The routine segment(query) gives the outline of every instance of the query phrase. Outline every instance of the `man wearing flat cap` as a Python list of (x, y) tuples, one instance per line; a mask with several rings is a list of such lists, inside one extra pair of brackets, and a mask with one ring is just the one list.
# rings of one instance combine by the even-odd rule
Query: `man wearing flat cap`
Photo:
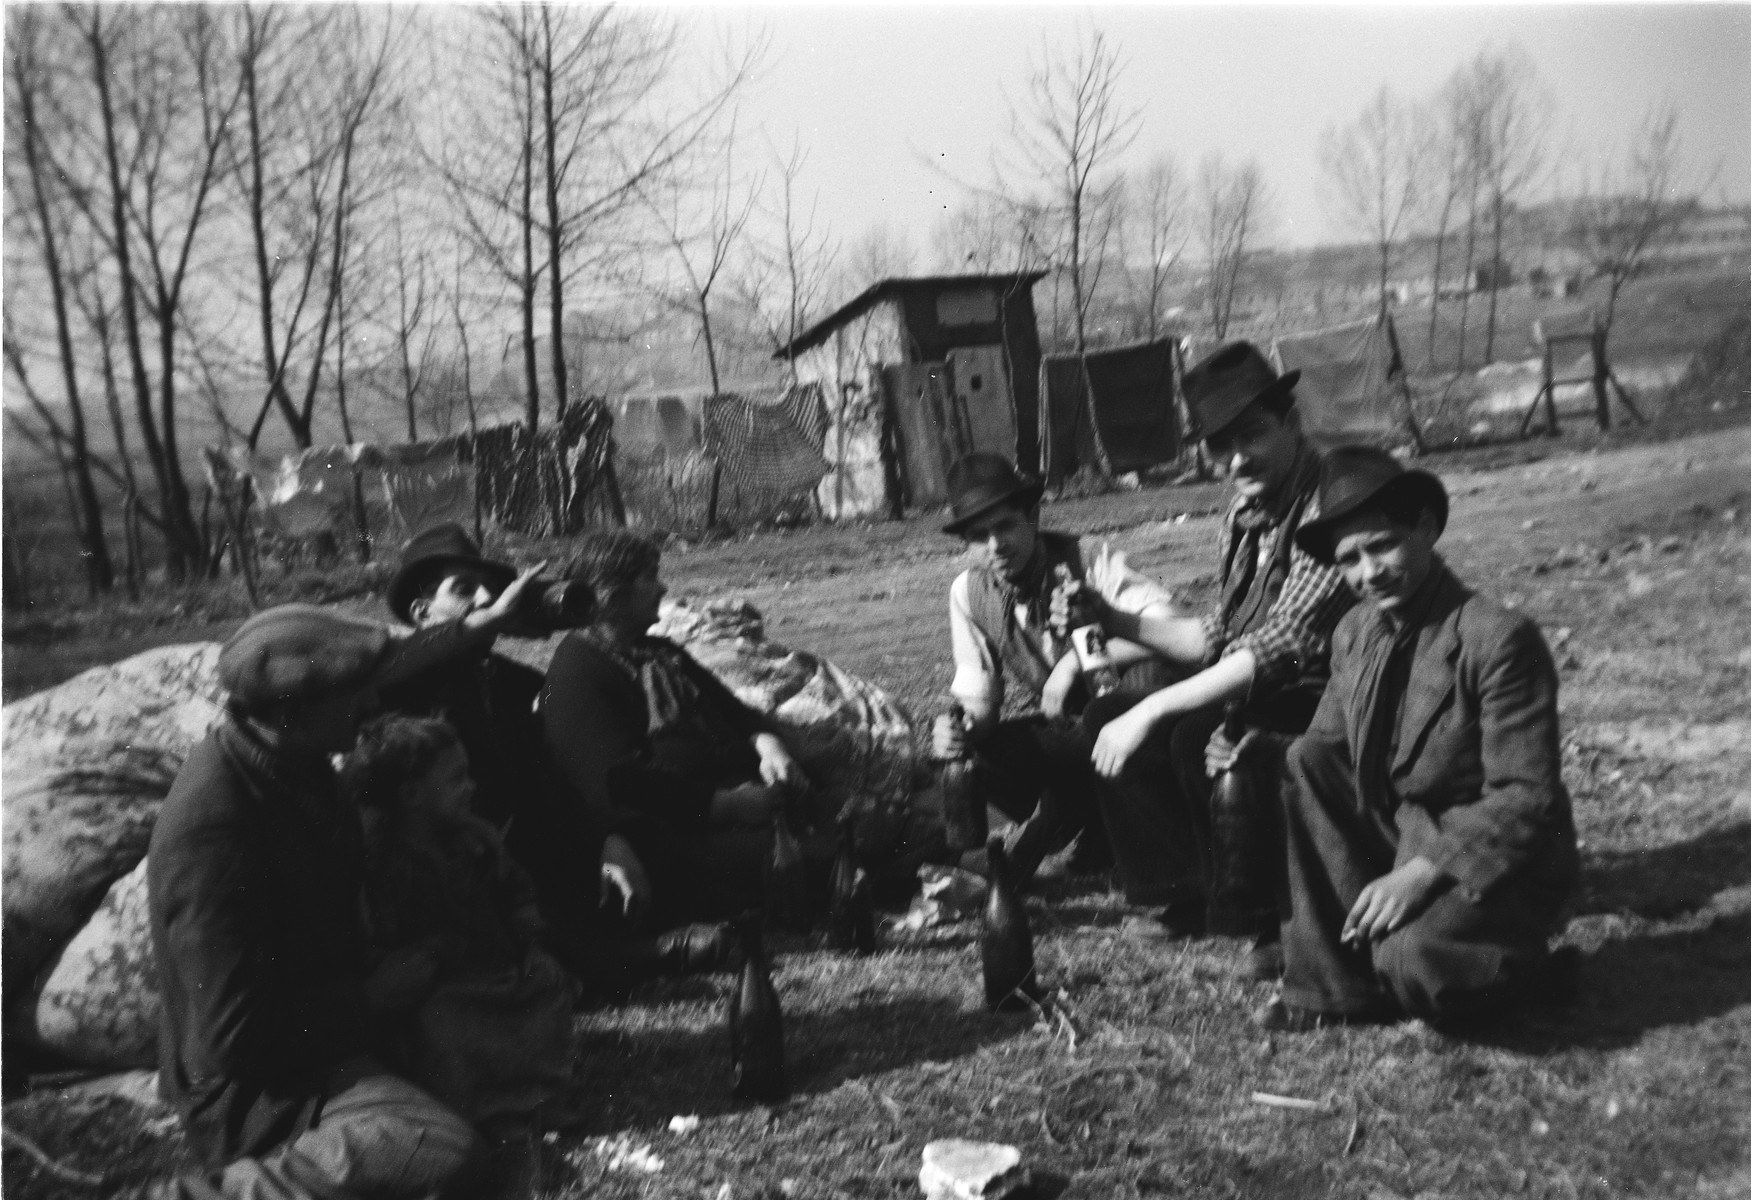
[[(933, 730), (933, 750), (942, 760), (971, 755), (976, 803), (990, 804), (1021, 824), (1010, 850), (1018, 881), (1031, 878), (1043, 858), (1083, 834), (1077, 857), (1095, 867), (1109, 848), (1123, 889), (1136, 904), (1164, 903), (1156, 864), (1134, 825), (1151, 821), (1158, 808), (1149, 771), (1160, 766), (1145, 755), (1121, 778), (1103, 787), (1090, 769), (1091, 728), (1166, 680), (1162, 666), (1140, 647), (1113, 643), (1114, 662), (1127, 665), (1118, 691), (1092, 701), (1080, 679), (1079, 659), (1066, 640), (1055, 635), (1049, 621), (1052, 594), (1061, 571), (1080, 582), (1086, 571), (1077, 538), (1038, 527), (1042, 484), (1022, 477), (1001, 455), (974, 452), (953, 464), (947, 480), (953, 518), (943, 530), (966, 541), (975, 560), (950, 586), (950, 630), (955, 671), (950, 691), (966, 713), (963, 724), (944, 714)], [(1163, 616), (1170, 611), (1164, 590), (1119, 566), (1108, 586), (1115, 608)], [(1013, 715), (1004, 719), (1006, 699)]]
[(1330, 452), (1320, 488), (1321, 517), (1298, 530), (1297, 545), (1319, 561), (1334, 564), (1361, 602), (1337, 625), (1330, 681), (1310, 729), (1289, 750), (1286, 828), (1290, 906), (1284, 934), (1286, 969), (1280, 996), (1256, 1015), (1266, 1028), (1300, 1030), (1331, 1022), (1415, 1016), (1436, 1022), (1465, 1022), (1530, 999), (1566, 999), (1574, 985), (1575, 952), (1548, 953), (1548, 940), (1559, 931), (1576, 876), (1575, 829), (1560, 772), (1556, 669), (1535, 622), (1467, 589), (1434, 551), (1449, 514), (1446, 491), (1434, 474), (1404, 468), (1380, 449), (1347, 446)]
[[(214, 1172), (176, 1180), (175, 1193), (190, 1196), (432, 1195), (458, 1174), (473, 1152), (474, 1135), (464, 1120), (369, 1057), (375, 1021), (416, 1004), (430, 986), (438, 964), (428, 949), (404, 948), (367, 973), (360, 915), (362, 840), (358, 815), (338, 793), (331, 756), (348, 750), (381, 693), (454, 651), (421, 635), (396, 640), (385, 627), (312, 606), (287, 604), (246, 620), (221, 651), (217, 671), (227, 696), (227, 718), (192, 751), (161, 808), (148, 851), (149, 910), (164, 1007), (160, 1044), (160, 1087), (179, 1112), (193, 1146)], [(521, 579), (470, 624), (487, 637), (519, 602)]]
[[(1244, 971), (1262, 979), (1277, 974), (1281, 853), (1271, 788), (1282, 749), (1310, 721), (1326, 678), (1330, 631), (1353, 601), (1335, 570), (1298, 549), (1293, 533), (1317, 517), (1320, 456), (1301, 430), (1293, 391), (1300, 372), (1278, 373), (1256, 346), (1240, 341), (1220, 349), (1185, 373), (1182, 387), (1199, 436), (1228, 474), (1236, 496), (1224, 515), (1218, 547), (1220, 599), (1215, 611), (1201, 617), (1124, 614), (1096, 597), (1095, 606), (1108, 633), (1146, 646), (1193, 673), (1149, 696), (1104, 727), (1094, 747), (1093, 764), (1102, 775), (1115, 776), (1145, 744), (1168, 740), (1174, 769), (1159, 798), (1165, 835), (1155, 848), (1174, 893), (1159, 918), (1170, 935), (1225, 934), (1256, 939)], [(1258, 809), (1212, 818), (1210, 776), (1237, 764), (1261, 785)], [(1231, 711), (1245, 732), (1238, 740), (1223, 734), (1224, 716)]]

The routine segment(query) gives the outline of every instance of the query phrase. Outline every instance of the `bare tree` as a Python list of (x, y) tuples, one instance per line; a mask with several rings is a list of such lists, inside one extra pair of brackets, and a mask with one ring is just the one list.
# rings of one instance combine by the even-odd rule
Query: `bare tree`
[[(157, 478), (168, 570), (177, 579), (207, 567), (209, 550), (195, 521), (179, 448), (177, 336), (195, 321), (184, 303), (196, 247), (208, 227), (229, 124), (242, 95), (214, 11), (201, 7), (116, 10), (99, 5), (72, 13), (87, 56), (86, 73), (96, 99), (95, 129), (90, 120), (79, 122), (74, 153), (83, 151), (81, 166), (93, 161), (105, 184), (72, 192), (115, 265), (121, 319), (142, 440)], [(154, 325), (156, 381), (146, 366), (144, 317)]]
[[(772, 166), (768, 177), (776, 194), (758, 204), (768, 230), (765, 236), (755, 238), (735, 283), (736, 292), (761, 323), (767, 342), (774, 353), (790, 346), (814, 319), (829, 282), (837, 253), (818, 214), (818, 193), (809, 200), (806, 212), (797, 191), (807, 156), (798, 137), (785, 154), (772, 149)], [(787, 368), (795, 380), (794, 355), (787, 359)]]
[(1493, 362), (1498, 296), (1506, 271), (1502, 253), (1506, 222), (1524, 194), (1538, 181), (1544, 171), (1544, 149), (1554, 105), (1538, 80), (1536, 68), (1524, 51), (1515, 46), (1505, 51), (1486, 50), (1460, 71), (1463, 126), (1470, 139), (1478, 202), (1491, 247), (1487, 271), (1489, 297), (1484, 356), (1485, 363)]
[(1601, 323), (1607, 336), (1614, 322), (1616, 306), (1623, 288), (1646, 269), (1651, 258), (1678, 234), (1686, 220), (1698, 210), (1704, 185), (1685, 179), (1677, 109), (1669, 99), (1650, 106), (1620, 162), (1607, 162), (1584, 194), (1573, 206), (1566, 236), (1595, 276), (1606, 280), (1607, 300)]
[[(1122, 192), (1117, 162), (1138, 135), (1141, 111), (1123, 105), (1118, 93), (1123, 64), (1118, 52), (1097, 29), (1087, 28), (1068, 46), (1042, 45), (1040, 57), (1032, 63), (1025, 98), (1010, 111), (1011, 134), (1018, 160), (1004, 194), (1017, 197), (1044, 183), (1046, 202), (1062, 225), (1062, 264), (1070, 282), (1075, 351), (1086, 356), (1088, 319), (1107, 263), (1107, 248), (1117, 223)], [(1102, 471), (1107, 471), (1101, 447)]]
[(840, 290), (847, 295), (858, 292), (886, 278), (902, 277), (914, 272), (918, 258), (917, 252), (905, 231), (886, 220), (877, 220), (845, 247), (842, 257)]
[(1190, 236), (1188, 217), (1189, 198), (1187, 182), (1176, 159), (1167, 153), (1154, 158), (1134, 183), (1129, 223), (1141, 227), (1136, 238), (1143, 256), (1143, 286), (1141, 290), (1141, 334), (1153, 341), (1162, 331), (1163, 307), (1169, 281), (1182, 258)]
[(674, 179), (659, 194), (651, 189), (641, 189), (641, 197), (658, 224), (681, 274), (675, 284), (657, 289), (664, 301), (695, 319), (706, 354), (711, 393), (721, 392), (719, 361), (712, 320), (712, 294), (742, 239), (763, 183), (757, 177), (752, 183), (738, 178), (734, 165), (735, 125), (733, 118), (722, 145), (722, 166), (704, 187)]
[(314, 411), (342, 284), (340, 247), (358, 207), (356, 167), (362, 128), (382, 110), (394, 31), (393, 17), (383, 20), (375, 38), (357, 11), (244, 7), (237, 14), (244, 126), (231, 151), (231, 169), (243, 202), (256, 274), (253, 296), (261, 343), (263, 398), (245, 437), (255, 447), (269, 411), (278, 410), (299, 448), (311, 446)]
[(49, 194), (53, 184), (40, 147), (43, 131), (37, 96), (50, 85), (38, 51), (40, 10), (26, 9), (16, 12), (8, 46), (7, 139), (24, 150), (24, 180), (16, 180), (12, 169), (5, 174), (9, 194), (16, 189), (28, 194), (16, 197), (8, 208), (31, 213), (35, 220), (26, 224), (34, 240), (50, 290), (56, 344), (68, 417), (67, 461), (89, 592), (94, 596), (113, 587), (114, 573), (106, 538), (104, 518), (93, 478), (84, 406), (75, 356), (59, 225), (69, 207)]
[(1213, 335), (1218, 339), (1226, 339), (1247, 257), (1264, 223), (1267, 200), (1261, 169), (1255, 160), (1230, 166), (1218, 153), (1212, 153), (1201, 162), (1196, 188), (1197, 233), (1206, 273), (1206, 305)]
[(1344, 126), (1329, 126), (1320, 138), (1320, 162), (1329, 202), (1348, 226), (1370, 238), (1378, 258), (1377, 286), (1380, 312), (1389, 308), (1389, 283), (1395, 253), (1420, 202), (1429, 160), (1427, 135), (1414, 110), (1400, 102), (1388, 88), (1382, 87), (1354, 121)]

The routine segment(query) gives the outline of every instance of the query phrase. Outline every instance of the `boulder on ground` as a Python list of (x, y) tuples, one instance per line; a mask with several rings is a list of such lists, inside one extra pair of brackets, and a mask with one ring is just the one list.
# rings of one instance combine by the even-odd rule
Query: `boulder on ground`
[(859, 828), (885, 828), (884, 811), (906, 807), (922, 771), (909, 715), (880, 688), (845, 671), (828, 660), (766, 640), (761, 615), (746, 601), (717, 601), (694, 605), (683, 601), (665, 605), (655, 632), (682, 644), (751, 707), (774, 717), (784, 729), (786, 739), (815, 786), (815, 823), (828, 830), (842, 813), (869, 817)]
[(95, 911), (111, 884), (134, 868), (144, 855), (157, 810), (188, 753), (220, 715), (222, 694), (216, 679), (217, 645), (192, 644), (158, 648), (111, 666), (89, 669), (60, 686), (5, 706), (3, 752), (5, 779), (0, 879), (3, 889), (4, 989), (20, 995), (40, 968)]
[(97, 911), (40, 975), (30, 1015), (35, 1041), (77, 1062), (110, 1067), (144, 1067), (154, 1065), (160, 1004), (159, 984), (152, 952), (145, 859), (138, 866), (112, 886)]

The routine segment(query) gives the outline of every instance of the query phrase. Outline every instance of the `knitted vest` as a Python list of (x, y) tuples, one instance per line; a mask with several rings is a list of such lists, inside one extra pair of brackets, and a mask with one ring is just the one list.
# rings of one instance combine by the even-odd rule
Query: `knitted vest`
[[(968, 571), (968, 610), (973, 623), (995, 648), (1004, 675), (1025, 690), (1026, 698), (1036, 701), (1057, 659), (1049, 659), (1040, 638), (1058, 564), (1066, 564), (1077, 581), (1085, 578), (1078, 539), (1072, 535), (1042, 530), (1038, 533), (1045, 556), (1045, 568), (1035, 594), (1023, 594), (1019, 588), (1005, 579), (993, 565), (979, 564)], [(1030, 606), (1036, 617), (1032, 629), (1024, 629), (1016, 619), (1015, 609), (1018, 604)]]

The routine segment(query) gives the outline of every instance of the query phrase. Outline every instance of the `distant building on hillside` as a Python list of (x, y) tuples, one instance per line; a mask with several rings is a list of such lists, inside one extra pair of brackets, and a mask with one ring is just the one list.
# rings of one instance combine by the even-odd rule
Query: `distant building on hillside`
[(881, 279), (797, 336), (772, 357), (792, 361), (799, 383), (820, 383), (829, 420), (823, 453), (831, 466), (817, 491), (824, 514), (833, 519), (878, 514), (901, 516), (907, 508), (940, 505), (946, 498), (946, 469), (958, 456), (974, 450), (998, 452), (1028, 472), (1036, 469), (1038, 456), (1038, 380), (1041, 350), (1031, 289), (1044, 272)]

